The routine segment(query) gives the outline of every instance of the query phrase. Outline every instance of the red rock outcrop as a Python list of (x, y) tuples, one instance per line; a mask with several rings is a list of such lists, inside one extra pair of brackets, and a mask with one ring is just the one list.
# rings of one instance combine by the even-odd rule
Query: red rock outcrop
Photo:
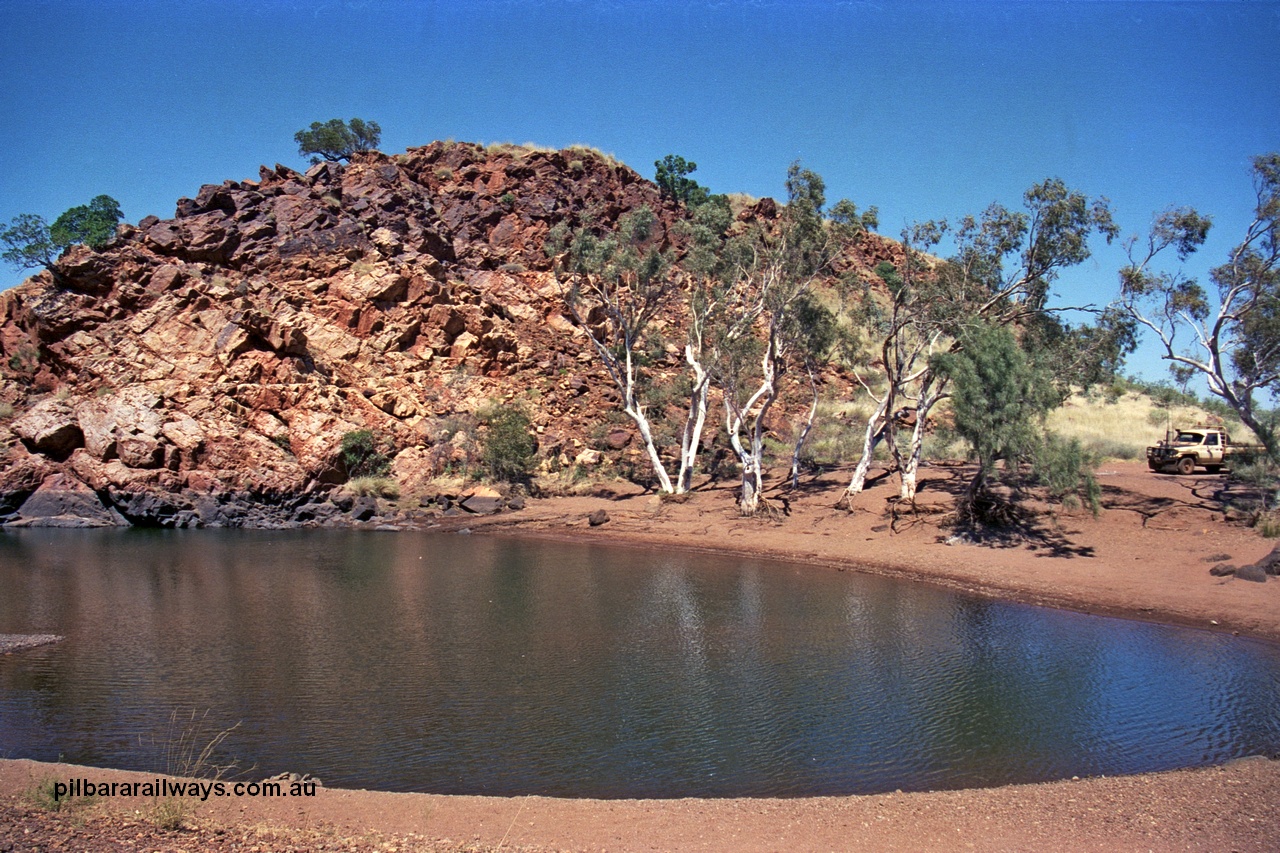
[[(573, 459), (593, 443), (614, 455), (640, 454), (625, 427), (603, 428), (602, 441), (591, 441), (616, 395), (597, 367), (588, 339), (565, 314), (562, 291), (543, 245), (556, 223), (609, 225), (642, 204), (656, 211), (665, 235), (680, 213), (636, 172), (590, 150), (542, 151), (512, 146), (436, 143), (395, 156), (359, 154), (350, 165), (320, 164), (302, 174), (286, 167), (262, 168), (259, 179), (203, 186), (193, 199), (180, 199), (173, 219), (145, 218), (100, 252), (77, 246), (58, 263), (62, 287), (45, 272), (0, 296), (0, 399), (16, 412), (6, 425), (8, 454), (0, 471), (0, 511), (14, 512), (44, 483), (78, 482), (107, 505), (95, 518), (178, 525), (264, 523), (247, 508), (256, 500), (283, 501), (295, 517), (321, 518), (313, 504), (345, 477), (339, 453), (344, 433), (369, 428), (399, 454), (394, 471), (402, 481), (420, 480), (467, 459), (457, 422), (490, 400), (529, 400), (545, 456)], [(890, 252), (892, 244), (871, 236), (868, 258)], [(776, 217), (776, 207), (767, 199), (745, 215)], [(655, 369), (680, 373), (677, 351)]]

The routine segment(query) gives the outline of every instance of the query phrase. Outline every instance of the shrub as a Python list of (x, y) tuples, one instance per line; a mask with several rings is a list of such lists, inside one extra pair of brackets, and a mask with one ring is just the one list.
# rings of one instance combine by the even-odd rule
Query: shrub
[(1254, 523), (1254, 527), (1263, 538), (1280, 538), (1280, 519), (1275, 512), (1266, 512), (1259, 515)]
[(25, 797), (32, 805), (45, 811), (59, 811), (71, 801), (58, 795), (55, 787), (58, 783), (54, 778), (50, 777), (43, 780), (34, 786), (26, 790)]
[(537, 445), (535, 437), (530, 434), (530, 419), (522, 409), (512, 405), (492, 404), (476, 414), (488, 425), (480, 460), (491, 479), (507, 481), (522, 481), (527, 479), (536, 461)]
[(1077, 438), (1065, 439), (1049, 432), (1036, 448), (1033, 458), (1033, 478), (1039, 484), (1045, 487), (1052, 499), (1059, 501), (1067, 508), (1075, 508), (1084, 505), (1096, 516), (1101, 510), (1101, 489), (1093, 473), (1097, 463), (1096, 458), (1084, 449)]
[(370, 429), (350, 431), (343, 436), (341, 446), (341, 458), (349, 478), (372, 477), (386, 476), (390, 469), (390, 462), (379, 441)]

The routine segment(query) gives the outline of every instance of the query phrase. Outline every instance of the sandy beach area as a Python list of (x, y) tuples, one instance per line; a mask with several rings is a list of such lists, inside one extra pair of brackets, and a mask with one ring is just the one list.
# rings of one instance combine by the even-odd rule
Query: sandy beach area
[[(0, 850), (681, 850), (1280, 850), (1280, 761), (1251, 758), (1213, 768), (969, 790), (822, 798), (624, 801), (465, 797), (320, 789), (314, 798), (212, 798), (185, 811), (172, 829), (161, 827), (154, 798), (108, 797), (51, 811), (32, 802), (41, 784), (63, 779), (151, 779), (155, 776), (16, 760), (0, 760)], [(639, 547), (679, 548), (785, 559), (811, 565), (815, 571), (872, 572), (989, 596), (1280, 641), (1280, 585), (1210, 575), (1213, 565), (1254, 563), (1275, 543), (1224, 517), (1221, 476), (1153, 475), (1139, 463), (1108, 463), (1099, 472), (1105, 510), (1098, 519), (1084, 512), (1039, 515), (1018, 537), (973, 544), (940, 524), (964, 478), (962, 467), (927, 468), (915, 513), (886, 513), (892, 482), (878, 482), (849, 510), (836, 507), (843, 471), (806, 480), (798, 491), (770, 493), (779, 514), (769, 519), (742, 519), (733, 507), (731, 482), (699, 490), (682, 502), (665, 501), (621, 485), (616, 494), (534, 500), (521, 512), (446, 522), (481, 535), (519, 535), (606, 541)], [(587, 517), (603, 509), (609, 520), (592, 527)]]

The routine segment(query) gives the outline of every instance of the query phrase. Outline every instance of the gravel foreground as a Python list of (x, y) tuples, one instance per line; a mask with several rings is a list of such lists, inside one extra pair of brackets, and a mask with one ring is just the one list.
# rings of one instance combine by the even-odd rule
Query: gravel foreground
[(1215, 768), (957, 791), (791, 799), (582, 800), (448, 796), (325, 789), (306, 801), (235, 798), (189, 804), (173, 829), (171, 801), (118, 797), (65, 803), (55, 812), (38, 792), (50, 780), (78, 777), (97, 781), (156, 778), (150, 775), (16, 760), (0, 761), (0, 851), (432, 851), (817, 851), (821, 850), (934, 851), (1274, 851), (1280, 848), (1280, 761), (1253, 757)]

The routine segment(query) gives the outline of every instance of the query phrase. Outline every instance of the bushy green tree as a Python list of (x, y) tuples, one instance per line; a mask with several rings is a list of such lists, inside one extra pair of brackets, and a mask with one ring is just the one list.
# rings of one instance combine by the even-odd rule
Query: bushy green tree
[(654, 318), (676, 293), (676, 284), (670, 275), (671, 255), (660, 248), (664, 232), (656, 215), (647, 207), (641, 207), (620, 217), (614, 230), (599, 234), (590, 227), (582, 227), (570, 235), (563, 228), (548, 236), (547, 252), (558, 256), (568, 238), (568, 285), (564, 292), (565, 304), (581, 328), (585, 331), (619, 393), (624, 411), (636, 426), (662, 492), (671, 493), (676, 490), (662, 460), (640, 392), (643, 384), (642, 352)]
[(59, 279), (55, 263), (71, 245), (84, 244), (96, 249), (104, 246), (114, 238), (117, 227), (123, 216), (118, 202), (110, 196), (100, 194), (88, 204), (70, 208), (58, 217), (50, 227), (40, 215), (22, 214), (12, 220), (9, 227), (0, 232), (0, 243), (7, 247), (0, 255), (4, 260), (20, 270), (41, 267), (48, 269)]
[(521, 408), (509, 406), (494, 406), (481, 414), (481, 419), (487, 423), (488, 428), (481, 455), (482, 463), (491, 478), (498, 481), (517, 482), (527, 479), (537, 459), (537, 441), (530, 431), (531, 424), (529, 416)]
[(685, 204), (688, 208), (693, 208), (706, 202), (710, 196), (709, 191), (687, 176), (698, 169), (696, 163), (689, 161), (678, 155), (668, 154), (662, 159), (655, 162), (656, 171), (655, 182), (663, 195)]
[(878, 208), (874, 205), (863, 211), (859, 211), (858, 206), (848, 199), (842, 199), (830, 208), (828, 217), (836, 228), (843, 229), (850, 234), (854, 234), (862, 232), (874, 231), (879, 227)]
[(390, 461), (379, 440), (370, 429), (362, 429), (349, 432), (343, 435), (341, 443), (341, 457), (349, 478), (386, 476), (390, 469)]
[(995, 521), (992, 507), (997, 504), (990, 494), (989, 484), (1000, 461), (1016, 466), (1030, 456), (1035, 446), (1036, 429), (1033, 421), (1043, 416), (1046, 407), (1042, 403), (1048, 378), (1037, 374), (1008, 330), (983, 324), (968, 330), (961, 350), (934, 356), (931, 364), (938, 375), (950, 380), (952, 387), (951, 399), (955, 432), (969, 444), (978, 463), (978, 468), (956, 511), (961, 522)]
[(376, 149), (380, 141), (381, 129), (377, 122), (366, 122), (359, 118), (354, 118), (347, 122), (335, 118), (323, 123), (314, 121), (309, 129), (299, 130), (294, 137), (299, 146), (299, 154), (310, 158), (311, 163), (349, 161), (355, 154)]
[(806, 329), (800, 320), (802, 313), (813, 323), (822, 323), (817, 303), (808, 298), (814, 283), (827, 274), (837, 246), (825, 213), (825, 184), (821, 176), (795, 162), (788, 170), (786, 182), (788, 201), (777, 224), (761, 223), (726, 242), (724, 249), (730, 273), (724, 301), (725, 309), (714, 341), (713, 373), (723, 392), (726, 432), (743, 474), (738, 506), (743, 515), (753, 515), (766, 508), (762, 498), (766, 425), (771, 410), (782, 391), (781, 380), (790, 368), (804, 361), (807, 346), (811, 356), (822, 350), (820, 329)]
[(104, 246), (115, 237), (117, 227), (123, 216), (118, 202), (110, 196), (100, 194), (88, 204), (70, 208), (58, 217), (50, 228), (50, 235), (55, 244), (69, 245), (81, 243), (96, 249)]
[(1064, 438), (1055, 434), (1046, 432), (1038, 443), (1031, 462), (1033, 481), (1046, 489), (1050, 499), (1058, 501), (1069, 508), (1085, 506), (1096, 516), (1101, 510), (1101, 488), (1093, 474), (1099, 461), (1096, 456), (1085, 449), (1078, 438)]
[(957, 517), (962, 524), (997, 524), (1013, 520), (1013, 506), (992, 493), (991, 484), (1002, 479), (1017, 487), (1022, 483), (1024, 466), (1032, 481), (1044, 484), (1055, 499), (1077, 498), (1081, 492), (1096, 512), (1099, 491), (1091, 472), (1091, 461), (1077, 441), (1065, 441), (1044, 431), (1044, 416), (1062, 400), (1050, 372), (1027, 355), (1009, 328), (978, 322), (965, 329), (961, 348), (934, 356), (931, 363), (938, 375), (950, 381), (955, 432), (970, 445), (979, 467), (957, 506)]

